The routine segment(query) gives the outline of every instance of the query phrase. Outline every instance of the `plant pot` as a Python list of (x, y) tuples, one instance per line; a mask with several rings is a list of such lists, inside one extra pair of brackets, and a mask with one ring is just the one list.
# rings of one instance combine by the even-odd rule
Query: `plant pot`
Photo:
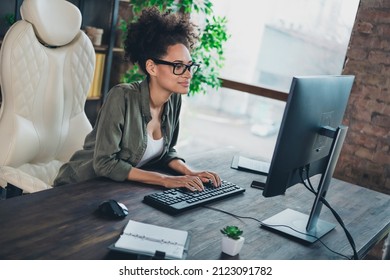
[(222, 252), (231, 256), (235, 256), (235, 255), (239, 254), (243, 246), (245, 239), (244, 237), (240, 237), (240, 238), (236, 240), (228, 237), (227, 236), (223, 236), (222, 239)]

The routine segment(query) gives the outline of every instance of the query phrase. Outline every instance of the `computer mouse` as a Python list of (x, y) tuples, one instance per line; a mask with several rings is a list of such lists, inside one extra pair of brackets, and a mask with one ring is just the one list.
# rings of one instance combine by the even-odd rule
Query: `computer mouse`
[(112, 218), (123, 218), (127, 216), (128, 215), (128, 211), (127, 207), (123, 204), (116, 201), (117, 200), (109, 199), (111, 200), (104, 201), (99, 205), (98, 209), (98, 213), (103, 216), (105, 217)]

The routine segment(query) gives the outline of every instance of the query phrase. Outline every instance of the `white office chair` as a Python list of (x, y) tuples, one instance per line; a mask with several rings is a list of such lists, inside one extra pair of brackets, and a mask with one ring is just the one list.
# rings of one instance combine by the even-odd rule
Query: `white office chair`
[(77, 7), (65, 0), (24, 0), (20, 9), (22, 19), (14, 24), (5, 35), (0, 52), (0, 82), (2, 94), (2, 102), (0, 110), (0, 186), (4, 188), (9, 184), (18, 187), (26, 194), (51, 188), (53, 182), (61, 165), (68, 160), (74, 151), (81, 148), (86, 135), (92, 128), (84, 112), (86, 97), (93, 78), (95, 63), (95, 55), (93, 46), (89, 38), (80, 30), (81, 22), (81, 14)]

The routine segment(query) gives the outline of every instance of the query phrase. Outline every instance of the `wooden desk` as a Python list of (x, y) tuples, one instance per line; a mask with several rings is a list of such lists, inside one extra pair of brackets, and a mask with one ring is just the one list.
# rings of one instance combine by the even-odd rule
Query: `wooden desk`
[[(220, 243), (221, 237), (220, 228), (230, 224), (238, 225), (243, 228), (246, 240), (240, 255), (235, 258), (244, 259), (337, 259), (341, 257), (327, 250), (319, 241), (309, 246), (305, 245), (259, 227), (259, 223), (249, 219), (239, 220), (229, 215), (205, 208), (199, 208), (177, 216), (170, 216), (142, 203), (143, 196), (157, 190), (159, 188), (133, 183), (116, 183), (101, 179), (74, 185), (65, 186), (0, 202), (0, 259), (108, 259), (125, 257), (110, 252), (106, 247), (116, 241), (129, 219), (159, 225), (190, 231), (192, 236), (188, 259), (223, 259), (228, 257), (221, 253)], [(293, 209), (307, 214), (312, 205), (314, 196), (302, 186), (298, 185), (289, 189), (286, 195), (270, 198), (264, 198), (260, 190), (250, 188), (250, 182), (259, 176), (231, 169), (230, 165), (233, 154), (225, 151), (211, 153), (187, 158), (187, 162), (196, 167), (218, 171), (223, 178), (245, 187), (247, 191), (242, 195), (210, 205), (240, 215), (253, 217), (263, 220), (287, 208)], [(390, 196), (334, 179), (326, 197), (342, 218), (353, 237), (360, 257), (362, 257), (390, 231)], [(124, 203), (129, 209), (129, 215), (123, 220), (106, 220), (95, 215), (94, 211), (101, 201), (112, 198)], [(352, 256), (352, 250), (341, 227), (338, 225), (321, 240), (333, 250), (348, 256)], [(323, 207), (321, 219), (337, 224), (329, 210)]]

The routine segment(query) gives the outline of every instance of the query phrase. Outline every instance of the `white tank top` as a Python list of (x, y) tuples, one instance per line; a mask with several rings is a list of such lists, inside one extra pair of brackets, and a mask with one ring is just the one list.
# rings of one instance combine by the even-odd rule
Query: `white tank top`
[(140, 161), (137, 165), (136, 167), (141, 167), (152, 159), (160, 155), (163, 151), (163, 138), (156, 140), (148, 134), (147, 137), (147, 146), (144, 154)]

